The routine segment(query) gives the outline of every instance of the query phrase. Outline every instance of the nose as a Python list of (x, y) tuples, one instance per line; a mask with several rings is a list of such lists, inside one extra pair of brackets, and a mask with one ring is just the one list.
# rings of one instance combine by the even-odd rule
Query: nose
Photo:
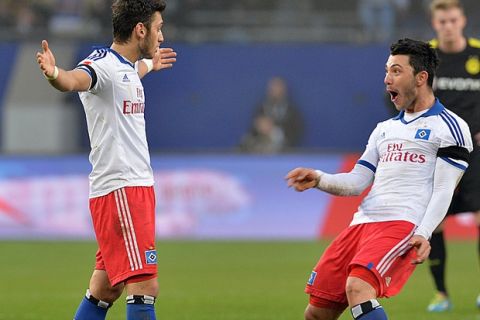
[(384, 84), (388, 85), (392, 84), (392, 77), (388, 74), (390, 73), (386, 73), (385, 76), (384, 80)]
[(158, 40), (160, 44), (161, 43), (164, 41), (164, 37), (162, 32), (159, 32)]

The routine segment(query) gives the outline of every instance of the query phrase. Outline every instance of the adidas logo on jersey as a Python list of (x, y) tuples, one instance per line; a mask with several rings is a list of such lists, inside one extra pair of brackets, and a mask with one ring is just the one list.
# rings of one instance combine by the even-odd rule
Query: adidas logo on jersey
[(127, 75), (128, 74), (124, 74), (124, 76), (122, 80), (124, 82), (130, 82), (130, 80)]

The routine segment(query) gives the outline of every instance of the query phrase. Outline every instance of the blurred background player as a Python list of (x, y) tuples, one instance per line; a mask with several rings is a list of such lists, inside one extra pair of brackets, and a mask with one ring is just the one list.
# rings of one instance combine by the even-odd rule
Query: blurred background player
[(305, 291), (311, 296), (305, 314), (306, 320), (336, 320), (348, 306), (354, 319), (371, 320), (384, 320), (388, 317), (376, 298), (393, 296), (400, 291), (414, 270), (416, 264), (421, 263), (428, 257), (430, 250), (429, 238), (434, 230), (444, 218), (456, 186), (468, 165), (468, 155), (472, 148), (468, 125), (460, 118), (445, 108), (433, 94), (432, 86), (438, 59), (434, 50), (426, 43), (409, 39), (403, 39), (392, 45), (386, 68), (385, 84), (393, 102), (400, 113), (397, 117), (379, 123), (370, 136), (366, 149), (352, 171), (348, 173), (330, 174), (307, 168), (296, 168), (287, 174), (288, 185), (299, 191), (315, 188), (340, 196), (358, 195), (372, 183), (372, 188), (355, 214), (349, 227), (339, 234), (325, 251), (312, 272)]
[(108, 309), (125, 289), (127, 293), (127, 319), (155, 320), (154, 302), (158, 293), (157, 270), (157, 259), (155, 247), (155, 197), (153, 189), (153, 175), (146, 138), (144, 112), (145, 98), (141, 80), (149, 71), (172, 67), (176, 54), (171, 48), (159, 49), (164, 39), (162, 32), (163, 21), (162, 14), (166, 4), (159, 0), (116, 0), (112, 5), (113, 43), (110, 47), (97, 48), (73, 70), (67, 71), (56, 67), (55, 58), (46, 41), (42, 42), (42, 52), (37, 53), (37, 61), (44, 75), (53, 87), (61, 91), (78, 91), (85, 110), (92, 149), (90, 155), (92, 170), (90, 177), (90, 209), (99, 249), (96, 255), (96, 263), (86, 295), (77, 310), (74, 320), (104, 320)]
[[(480, 226), (480, 41), (473, 38), (467, 38), (464, 34), (467, 20), (460, 0), (433, 0), (430, 5), (430, 10), (433, 28), (436, 33), (436, 39), (431, 41), (439, 56), (440, 62), (434, 85), (435, 94), (445, 106), (465, 120), (469, 125), (472, 135), (474, 148), (471, 154), (470, 166), (460, 182), (448, 211), (448, 215), (465, 212), (474, 212), (477, 226)], [(430, 268), (437, 292), (433, 300), (428, 306), (428, 311), (435, 312), (446, 311), (452, 307), (445, 281), (446, 250), (442, 223), (432, 236), (431, 241)], [(480, 309), (480, 295), (475, 302)], [(480, 252), (480, 240), (478, 249)]]
[(303, 136), (303, 118), (298, 108), (294, 103), (289, 95), (287, 83), (282, 77), (273, 77), (268, 80), (265, 96), (259, 105), (257, 106), (250, 130), (243, 136), (240, 145), (240, 150), (245, 152), (258, 153), (277, 153), (289, 150), (299, 145)]

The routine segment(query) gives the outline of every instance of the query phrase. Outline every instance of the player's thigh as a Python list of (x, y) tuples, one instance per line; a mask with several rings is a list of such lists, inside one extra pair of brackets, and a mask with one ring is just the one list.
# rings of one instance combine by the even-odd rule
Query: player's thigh
[(343, 311), (339, 310), (319, 307), (314, 306), (310, 304), (309, 304), (306, 309), (304, 315), (306, 320), (334, 320), (338, 319), (343, 312)]
[(95, 232), (99, 248), (97, 259), (96, 269), (105, 269), (112, 284), (115, 285), (136, 276), (147, 275), (157, 276), (157, 255), (155, 247), (155, 203), (153, 187), (125, 187), (114, 191), (106, 196), (90, 199), (90, 205)]
[[(410, 262), (416, 257), (416, 251), (410, 246), (409, 242), (415, 229), (415, 225), (406, 221), (385, 221), (387, 222), (370, 223), (365, 225), (365, 237), (362, 245), (355, 257), (351, 262), (349, 273), (357, 266), (365, 268), (369, 271), (369, 275), (373, 274), (378, 281), (379, 286), (377, 292), (378, 297), (388, 297), (393, 296), (399, 292), (415, 269), (415, 265)], [(359, 277), (365, 281), (370, 282), (367, 277)]]

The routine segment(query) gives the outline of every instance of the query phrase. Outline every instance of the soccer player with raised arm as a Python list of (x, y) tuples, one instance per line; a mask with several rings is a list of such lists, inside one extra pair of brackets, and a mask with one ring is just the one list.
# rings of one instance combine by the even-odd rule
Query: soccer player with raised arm
[(144, 90), (140, 79), (149, 72), (171, 67), (176, 60), (176, 53), (170, 48), (158, 48), (164, 39), (162, 34), (164, 2), (159, 0), (115, 0), (112, 6), (113, 44), (109, 47), (97, 48), (71, 71), (63, 70), (56, 66), (55, 58), (46, 41), (42, 41), (42, 52), (37, 53), (37, 61), (43, 74), (53, 87), (61, 91), (78, 91), (86, 116), (91, 146), (90, 159), (92, 170), (90, 176), (90, 209), (98, 245), (95, 268), (91, 277), (88, 289), (75, 314), (74, 320), (103, 320), (114, 301), (126, 290), (127, 320), (139, 319), (146, 320), (155, 320), (154, 302), (158, 293), (157, 270), (157, 256), (155, 248), (155, 197), (153, 187), (153, 175), (146, 138), (144, 112), (145, 108)]
[[(479, 229), (477, 250), (480, 258), (480, 40), (465, 36), (464, 31), (467, 21), (462, 3), (458, 0), (433, 0), (430, 5), (431, 22), (437, 37), (430, 42), (437, 52), (440, 62), (434, 83), (434, 93), (446, 107), (454, 112), (467, 122), (470, 128), (474, 148), (471, 154), (471, 161), (455, 192), (446, 216), (464, 212), (473, 212)], [(429, 257), (430, 270), (435, 283), (436, 293), (427, 310), (431, 312), (441, 312), (448, 311), (452, 306), (445, 280), (445, 269), (447, 257), (442, 223), (434, 232), (430, 241), (431, 245), (431, 253)], [(480, 309), (480, 294), (475, 302)]]
[(365, 320), (383, 320), (388, 318), (377, 298), (394, 296), (400, 291), (417, 265), (427, 259), (430, 251), (429, 237), (444, 217), (457, 184), (468, 166), (468, 158), (473, 146), (467, 123), (443, 106), (433, 93), (432, 84), (439, 61), (435, 50), (427, 43), (409, 39), (403, 39), (391, 45), (384, 82), (394, 104), (400, 112), (398, 116), (378, 124), (371, 134), (366, 149), (350, 173), (331, 174), (308, 168), (296, 168), (287, 174), (288, 185), (299, 191), (316, 188), (329, 193), (342, 196), (357, 195), (371, 185), (371, 190), (361, 204), (350, 225), (328, 247), (316, 265), (307, 283), (306, 291), (311, 297), (305, 312), (305, 320), (336, 320), (348, 306), (353, 318)]

